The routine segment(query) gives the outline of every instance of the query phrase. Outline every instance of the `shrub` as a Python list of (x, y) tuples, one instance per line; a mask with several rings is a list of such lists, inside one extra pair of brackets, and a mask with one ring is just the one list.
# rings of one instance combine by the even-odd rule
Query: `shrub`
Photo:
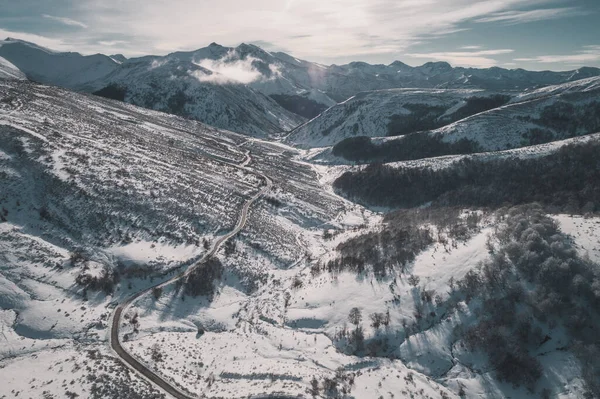
[(500, 245), (490, 260), (486, 261), (479, 270), (471, 270), (458, 284), (459, 290), (467, 299), (477, 296), (481, 304), (474, 313), (479, 314), (477, 323), (466, 328), (465, 341), (471, 349), (480, 349), (487, 353), (490, 361), (500, 379), (516, 385), (526, 385), (531, 389), (542, 373), (542, 366), (531, 353), (550, 338), (542, 333), (540, 325), (546, 323), (551, 331), (559, 322), (564, 327), (576, 355), (580, 360), (587, 388), (592, 395), (599, 396), (600, 387), (596, 382), (600, 373), (600, 361), (590, 360), (589, 354), (600, 353), (600, 342), (595, 332), (600, 329), (600, 296), (597, 291), (600, 274), (599, 266), (579, 257), (572, 241), (559, 230), (556, 224), (539, 204), (510, 208), (494, 236)]
[(103, 265), (102, 269), (99, 275), (95, 276), (87, 273), (87, 264), (76, 278), (75, 282), (79, 285), (95, 291), (103, 291), (107, 294), (111, 294), (114, 290), (114, 286), (119, 282), (119, 276), (117, 272), (106, 265)]
[(155, 299), (157, 300), (161, 297), (163, 290), (163, 288), (159, 286), (152, 288), (152, 293)]
[(202, 264), (197, 266), (186, 278), (184, 284), (184, 293), (193, 296), (197, 296), (202, 295), (211, 297), (214, 293), (214, 280), (220, 279), (224, 271), (224, 267), (218, 258), (214, 257), (210, 257)]
[(348, 320), (353, 324), (357, 326), (361, 323), (362, 319), (362, 313), (360, 309), (356, 307), (355, 307), (350, 310), (348, 317)]

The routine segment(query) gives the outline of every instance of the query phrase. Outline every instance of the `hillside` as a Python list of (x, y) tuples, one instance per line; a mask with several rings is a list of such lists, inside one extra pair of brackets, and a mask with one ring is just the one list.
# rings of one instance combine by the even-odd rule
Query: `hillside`
[(116, 70), (98, 82), (94, 82), (95, 87), (104, 87), (95, 94), (123, 101), (146, 108), (157, 110), (200, 121), (209, 125), (257, 137), (274, 136), (293, 127), (302, 122), (303, 118), (282, 108), (271, 98), (248, 86), (234, 82), (227, 84), (205, 80), (215, 74), (189, 61), (180, 61), (175, 59), (163, 60), (152, 58), (127, 60)]
[[(559, 85), (515, 94), (503, 105), (465, 117), (439, 128), (411, 133), (396, 137), (351, 136), (342, 140), (330, 148), (314, 149), (308, 152), (306, 157), (316, 162), (329, 163), (340, 163), (357, 162), (362, 163), (402, 161), (456, 154), (466, 154), (515, 148), (539, 144), (597, 132), (600, 128), (600, 104), (597, 99), (600, 93), (600, 78), (590, 78)], [(291, 133), (287, 140), (292, 141), (303, 133), (308, 137), (316, 137), (315, 143), (323, 142), (318, 129), (312, 132), (312, 126), (319, 126), (321, 118), (326, 121), (326, 113)], [(420, 124), (443, 123), (436, 119), (432, 120), (425, 117)], [(460, 109), (452, 115), (461, 115)], [(407, 114), (405, 118), (411, 118), (413, 114)]]
[(317, 147), (332, 146), (346, 138), (360, 136), (374, 137), (397, 136), (440, 127), (474, 114), (498, 107), (506, 103), (511, 99), (510, 95), (478, 90), (436, 89), (392, 89), (359, 93), (346, 101), (330, 108), (319, 116), (295, 129), (286, 137), (286, 142), (303, 147)]
[(29, 80), (79, 90), (86, 88), (90, 82), (105, 76), (116, 69), (118, 64), (109, 57), (101, 54), (86, 56), (73, 52), (59, 53), (32, 43), (16, 39), (8, 38), (0, 43), (0, 55), (14, 65), (27, 76)]
[[(272, 189), (251, 208), (245, 228), (216, 255), (223, 268), (222, 275), (209, 284), (211, 294), (175, 284), (139, 299), (124, 316), (123, 341), (135, 344), (127, 348), (174, 384), (210, 396), (242, 397), (274, 392), (303, 396), (310, 390), (313, 378), (327, 390), (360, 390), (361, 396), (377, 398), (382, 390), (419, 392), (454, 397), (447, 389), (406, 368), (402, 362), (385, 359), (364, 362), (359, 358), (332, 350), (328, 334), (315, 335), (289, 326), (284, 320), (286, 293), (313, 260), (329, 248), (320, 242), (323, 226), (344, 230), (353, 228), (373, 216), (338, 198), (320, 185), (311, 166), (291, 160), (293, 149), (256, 140), (172, 116), (116, 102), (31, 83), (5, 80), (0, 83), (0, 171), (1, 175), (0, 218), (2, 369), (8, 383), (0, 387), (0, 396), (63, 396), (99, 398), (131, 397), (160, 398), (164, 395), (123, 366), (108, 348), (107, 341), (112, 308), (133, 293), (169, 277), (171, 271), (183, 269), (202, 256), (213, 242), (234, 227), (241, 204), (264, 186), (258, 172), (272, 180)], [(148, 358), (157, 339), (170, 356)], [(292, 353), (280, 349), (299, 340), (306, 342)], [(24, 369), (33, 374), (31, 378), (22, 378)], [(314, 363), (303, 362), (304, 357), (314, 358)], [(257, 368), (256, 356), (264, 358)]]
[(26, 79), (25, 74), (19, 70), (16, 66), (9, 62), (4, 58), (0, 57), (0, 79), (17, 79), (22, 80)]
[(495, 209), (508, 204), (517, 205), (538, 202), (554, 207), (559, 211), (584, 212), (596, 212), (596, 205), (600, 199), (596, 184), (600, 178), (596, 164), (595, 154), (600, 147), (599, 134), (592, 135), (512, 150), (468, 155), (458, 155), (353, 167), (344, 167), (333, 183), (333, 187), (345, 196), (365, 205), (407, 208), (425, 205), (479, 207)]

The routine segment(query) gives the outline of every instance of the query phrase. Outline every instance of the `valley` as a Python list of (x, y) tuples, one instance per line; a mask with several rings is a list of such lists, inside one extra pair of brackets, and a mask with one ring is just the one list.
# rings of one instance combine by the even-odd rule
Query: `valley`
[[(326, 66), (248, 44), (228, 48), (214, 43), (198, 50), (132, 58), (57, 52), (10, 37), (0, 44), (0, 380), (0, 398), (261, 398), (593, 398), (599, 395), (600, 250), (600, 72), (594, 68), (544, 73), (517, 70), (453, 67), (441, 61), (412, 67), (398, 61), (385, 66), (358, 62)], [(232, 81), (233, 68), (242, 68), (248, 81)]]

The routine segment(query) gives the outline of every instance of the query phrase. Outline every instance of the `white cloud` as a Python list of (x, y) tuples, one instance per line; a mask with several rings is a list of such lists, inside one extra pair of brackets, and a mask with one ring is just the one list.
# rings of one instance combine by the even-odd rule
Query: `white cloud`
[(596, 62), (600, 62), (600, 45), (590, 45), (588, 46), (584, 46), (581, 50), (574, 54), (564, 55), (543, 55), (534, 57), (522, 58), (517, 58), (513, 61), (522, 62), (551, 63), (562, 63), (577, 66), (581, 66), (587, 63)]
[[(198, 65), (212, 72), (210, 75), (200, 71), (193, 72), (192, 75), (202, 82), (209, 82), (217, 84), (226, 84), (235, 83), (248, 84), (263, 79), (263, 75), (251, 64), (258, 59), (250, 57), (243, 59), (238, 59), (235, 52), (231, 52), (224, 57), (218, 60), (205, 59), (200, 61)], [(278, 72), (272, 70), (272, 72)]]
[[(528, 22), (532, 17), (515, 17), (525, 4), (523, 0), (288, 0), (254, 0), (248, 3), (237, 0), (221, 0), (217, 2), (182, 0), (167, 2), (160, 0), (84, 0), (76, 4), (75, 15), (89, 16), (90, 26), (100, 34), (129, 36), (147, 44), (144, 52), (162, 54), (176, 50), (192, 50), (213, 41), (229, 45), (266, 39), (276, 47), (287, 49), (296, 56), (326, 63), (337, 58), (348, 56), (358, 59), (379, 55), (389, 55), (390, 59), (397, 57), (416, 43), (464, 30), (463, 23), (488, 18), (510, 18), (514, 21)], [(530, 0), (525, 5), (529, 7), (552, 3), (557, 0)], [(553, 18), (557, 15), (544, 10), (535, 14), (536, 18)]]
[(469, 66), (485, 68), (491, 67), (497, 65), (498, 61), (490, 56), (509, 54), (515, 51), (511, 49), (498, 49), (494, 50), (469, 51), (455, 52), (443, 52), (421, 53), (411, 53), (405, 54), (409, 57), (425, 60), (445, 61), (455, 66)]
[(482, 23), (499, 22), (509, 24), (514, 24), (561, 18), (584, 14), (583, 10), (573, 7), (565, 7), (563, 8), (541, 9), (524, 11), (514, 10), (493, 13), (488, 16), (476, 19), (475, 22)]
[(50, 19), (61, 23), (65, 25), (72, 26), (74, 26), (82, 28), (87, 28), (88, 26), (87, 25), (83, 23), (69, 18), (63, 17), (59, 17), (46, 14), (41, 15), (46, 19)]
[(108, 41), (100, 41), (97, 43), (103, 46), (110, 47), (122, 45), (127, 44), (127, 42), (126, 41), (118, 40), (112, 40)]
[(481, 46), (475, 45), (469, 45), (467, 46), (463, 46), (459, 48), (462, 50), (478, 50), (482, 48)]

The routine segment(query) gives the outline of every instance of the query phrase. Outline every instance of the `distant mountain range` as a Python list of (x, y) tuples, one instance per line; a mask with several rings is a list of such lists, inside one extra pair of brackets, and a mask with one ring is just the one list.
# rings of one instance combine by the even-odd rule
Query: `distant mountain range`
[(565, 72), (534, 72), (521, 69), (509, 70), (495, 67), (484, 69), (454, 67), (444, 62), (431, 62), (415, 67), (396, 61), (388, 65), (373, 65), (362, 62), (327, 66), (299, 59), (283, 52), (270, 52), (251, 44), (242, 44), (236, 47), (227, 47), (212, 43), (207, 47), (187, 52), (176, 52), (163, 56), (147, 56), (128, 59), (119, 54), (110, 56), (99, 54), (86, 56), (71, 52), (56, 52), (25, 41), (9, 38), (0, 42), (0, 76), (13, 77), (25, 75), (30, 80), (85, 92), (91, 92), (145, 107), (195, 119), (218, 127), (259, 137), (272, 136), (289, 130), (318, 115), (330, 107), (362, 92), (403, 88), (474, 89), (494, 91), (516, 91), (563, 83), (600, 75), (600, 69), (587, 67)]

